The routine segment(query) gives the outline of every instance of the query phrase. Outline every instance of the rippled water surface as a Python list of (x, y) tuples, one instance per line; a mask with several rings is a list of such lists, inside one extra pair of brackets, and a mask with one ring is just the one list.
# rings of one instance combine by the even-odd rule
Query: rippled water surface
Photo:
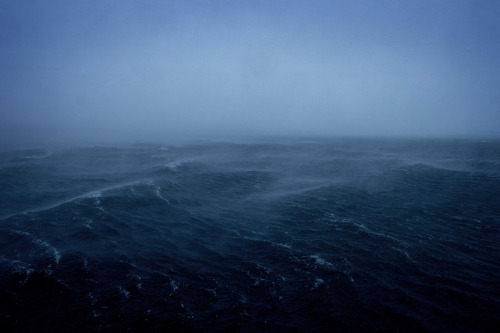
[(500, 321), (500, 142), (425, 140), (290, 139), (247, 143), (225, 143), (203, 142), (181, 145), (136, 145), (0, 152), (0, 325), (10, 331), (217, 331), (496, 331)]

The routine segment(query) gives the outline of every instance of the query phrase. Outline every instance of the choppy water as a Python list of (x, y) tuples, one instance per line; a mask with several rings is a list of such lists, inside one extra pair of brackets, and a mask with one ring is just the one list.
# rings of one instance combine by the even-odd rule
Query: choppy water
[(219, 143), (203, 142), (176, 146), (138, 145), (5, 152), (0, 155), (0, 325), (8, 331), (153, 331), (176, 330), (223, 331), (493, 331), (500, 326), (500, 142), (433, 140), (374, 140), (334, 139), (263, 141), (255, 143)]

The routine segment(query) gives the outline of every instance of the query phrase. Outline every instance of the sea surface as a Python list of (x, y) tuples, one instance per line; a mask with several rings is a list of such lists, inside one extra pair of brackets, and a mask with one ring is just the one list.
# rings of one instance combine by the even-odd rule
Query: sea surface
[(310, 331), (357, 332), (374, 331), (497, 332), (500, 327), (500, 141), (454, 140), (282, 138), (235, 142), (202, 141), (171, 145), (146, 144), (19, 150), (0, 153), (0, 326), (3, 332), (101, 332), (228, 331), (251, 332)]

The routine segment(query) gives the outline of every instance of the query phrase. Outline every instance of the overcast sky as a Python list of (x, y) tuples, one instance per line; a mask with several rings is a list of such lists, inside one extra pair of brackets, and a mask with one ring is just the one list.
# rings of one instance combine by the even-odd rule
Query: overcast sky
[(294, 134), (308, 135), (499, 136), (500, 129), (500, 1), (473, 0), (393, 1), (352, 0), (340, 1), (213, 1), (97, 0), (0, 0), (0, 139), (3, 145), (31, 145), (60, 140), (70, 142), (90, 140), (161, 140), (179, 136), (211, 137), (215, 135)]

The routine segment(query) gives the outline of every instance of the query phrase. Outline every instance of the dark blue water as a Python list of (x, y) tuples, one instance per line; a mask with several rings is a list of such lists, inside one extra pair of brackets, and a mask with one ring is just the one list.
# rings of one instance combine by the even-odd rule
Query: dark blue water
[(5, 152), (0, 154), (0, 324), (3, 331), (289, 331), (496, 331), (500, 325), (500, 142), (456, 140), (374, 140), (362, 139), (282, 140), (241, 143), (218, 143), (204, 142), (182, 145), (136, 145)]

